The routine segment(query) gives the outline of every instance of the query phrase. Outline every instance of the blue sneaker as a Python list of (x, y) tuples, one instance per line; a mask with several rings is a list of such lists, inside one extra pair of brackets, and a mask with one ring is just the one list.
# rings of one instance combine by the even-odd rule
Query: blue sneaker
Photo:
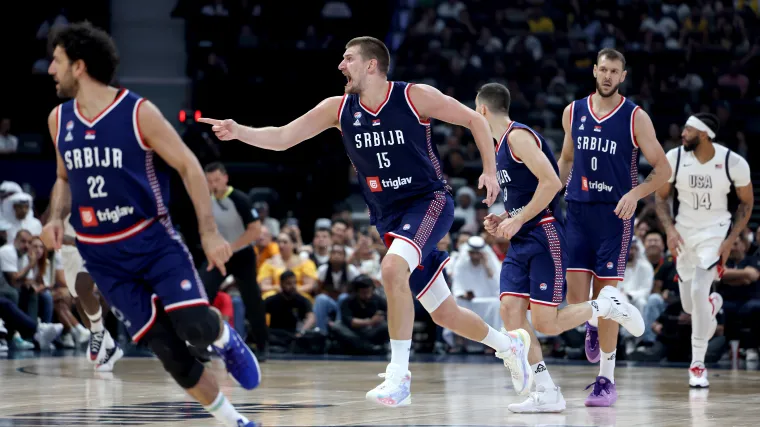
[(225, 326), (229, 333), (229, 339), (224, 348), (219, 348), (214, 345), (211, 345), (217, 353), (223, 360), (230, 375), (244, 388), (248, 390), (254, 389), (259, 385), (261, 378), (261, 373), (258, 361), (253, 353), (236, 331), (225, 322)]

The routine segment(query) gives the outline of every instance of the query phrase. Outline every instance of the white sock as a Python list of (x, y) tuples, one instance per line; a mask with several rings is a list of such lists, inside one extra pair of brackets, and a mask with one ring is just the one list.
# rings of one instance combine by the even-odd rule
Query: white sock
[(89, 319), (91, 324), (90, 329), (93, 332), (99, 332), (103, 330), (102, 315), (102, 310), (99, 306), (97, 312), (93, 314), (86, 313)]
[(592, 326), (596, 328), (598, 328), (598, 317), (595, 316), (588, 320), (588, 323)]
[(485, 338), (480, 342), (490, 347), (498, 352), (502, 352), (506, 351), (512, 347), (512, 341), (510, 337), (496, 330), (490, 326), (488, 326), (488, 332)]
[(693, 334), (691, 338), (692, 348), (692, 365), (695, 363), (699, 363), (704, 364), (704, 361), (707, 349), (708, 340), (703, 338), (697, 338)]
[(229, 327), (225, 321), (221, 335), (222, 336), (215, 341), (214, 341), (213, 345), (219, 348), (223, 348), (229, 341), (230, 337)]
[(213, 403), (204, 407), (211, 415), (227, 427), (238, 427), (239, 425), (238, 421), (242, 421), (244, 425), (250, 421), (247, 418), (237, 412), (237, 411), (223, 394), (220, 391)]
[(614, 374), (616, 355), (616, 350), (608, 354), (607, 352), (601, 351), (600, 368), (599, 376), (607, 377), (614, 385)]
[(391, 363), (400, 366), (403, 373), (409, 370), (408, 369), (411, 345), (412, 340), (396, 340), (390, 339), (391, 347)]
[(608, 316), (611, 308), (611, 302), (607, 299), (598, 299), (587, 302), (592, 308), (592, 318), (588, 321), (594, 320), (598, 324), (597, 317), (603, 317)]
[(88, 330), (81, 324), (77, 324), (77, 326), (75, 328), (78, 332), (83, 333), (81, 332), (85, 332)]
[(545, 361), (541, 361), (533, 365), (530, 366), (534, 373), (534, 380), (537, 387), (540, 386), (545, 390), (552, 390), (556, 387), (549, 373)]

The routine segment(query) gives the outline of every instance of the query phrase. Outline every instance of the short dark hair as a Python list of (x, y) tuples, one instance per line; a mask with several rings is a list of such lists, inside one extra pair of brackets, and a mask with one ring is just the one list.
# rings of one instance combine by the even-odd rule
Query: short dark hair
[(644, 237), (644, 239), (645, 241), (647, 237), (652, 234), (658, 235), (662, 240), (664, 243), (668, 241), (667, 240), (663, 234), (659, 231), (655, 229), (652, 229), (646, 233)]
[(227, 171), (224, 165), (220, 162), (214, 162), (207, 164), (203, 170), (207, 173), (218, 171), (224, 174), (227, 174)]
[(508, 114), (510, 109), (511, 97), (510, 93), (507, 87), (498, 83), (487, 83), (480, 88), (476, 97), (491, 110), (498, 113)]
[(330, 235), (332, 235), (332, 232), (330, 228), (322, 227), (320, 227), (315, 230), (315, 234), (319, 232), (325, 232), (329, 234)]
[(363, 58), (367, 60), (375, 59), (378, 65), (377, 66), (380, 72), (386, 75), (388, 74), (390, 63), (390, 54), (386, 45), (380, 40), (376, 38), (367, 36), (360, 37), (357, 37), (349, 41), (346, 45), (346, 49), (355, 46), (359, 46), (360, 53)]
[(623, 54), (619, 51), (615, 49), (609, 48), (604, 48), (598, 52), (597, 59), (597, 65), (603, 57), (605, 57), (610, 60), (617, 60), (621, 61), (624, 70), (626, 66), (626, 60)]
[(285, 282), (285, 280), (289, 279), (289, 278), (293, 277), (295, 278), (296, 276), (294, 272), (290, 270), (285, 270), (280, 276), (280, 282), (281, 284)]
[(361, 289), (371, 288), (375, 286), (373, 280), (367, 275), (362, 274), (358, 276), (351, 282), (351, 286), (355, 292)]
[(50, 32), (48, 40), (51, 55), (55, 48), (59, 46), (64, 50), (71, 63), (82, 59), (86, 67), (87, 74), (95, 80), (106, 85), (111, 84), (114, 79), (119, 62), (119, 55), (113, 39), (102, 29), (94, 27), (87, 21), (63, 26)]
[(717, 135), (720, 129), (720, 122), (719, 118), (715, 115), (711, 113), (704, 112), (700, 112), (692, 115), (697, 118), (703, 122)]

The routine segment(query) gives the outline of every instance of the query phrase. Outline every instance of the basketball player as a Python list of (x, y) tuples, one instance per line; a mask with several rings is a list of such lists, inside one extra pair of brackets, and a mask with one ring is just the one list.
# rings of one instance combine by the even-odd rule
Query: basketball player
[[(650, 194), (667, 181), (671, 171), (648, 114), (639, 107), (621, 95), (618, 90), (626, 76), (624, 55), (613, 49), (602, 49), (599, 53), (593, 71), (597, 91), (587, 97), (573, 102), (564, 109), (563, 118), (565, 135), (562, 153), (559, 162), (560, 179), (567, 184), (565, 196), (567, 203), (566, 229), (569, 259), (567, 273), (568, 303), (574, 304), (589, 300), (589, 288), (593, 277), (593, 294), (595, 298), (605, 286), (616, 286), (624, 277), (630, 242), (633, 232), (633, 217), (639, 200)], [(586, 354), (589, 361), (595, 363), (601, 359), (600, 370), (591, 393), (584, 403), (588, 406), (611, 406), (617, 399), (614, 371), (619, 326), (610, 320), (598, 319), (598, 332), (593, 318), (586, 326)], [(638, 185), (639, 149), (654, 169), (642, 184)]]
[(187, 343), (203, 349), (211, 344), (224, 361), (230, 374), (246, 389), (254, 389), (260, 382), (258, 361), (239, 336), (221, 317), (218, 311), (210, 308), (189, 253), (175, 231), (167, 212), (169, 177), (156, 156), (179, 173), (194, 203), (204, 250), (210, 265), (223, 271), (231, 253), (229, 245), (218, 233), (211, 211), (209, 192), (204, 173), (196, 159), (154, 105), (130, 91), (110, 86), (119, 59), (114, 43), (106, 33), (86, 23), (64, 26), (51, 33), (50, 44), (54, 54), (49, 70), (55, 81), (58, 97), (74, 98), (53, 109), (47, 121), (57, 150), (57, 177), (52, 194), (50, 226), (56, 249), (61, 249), (64, 232), (63, 220), (70, 211), (78, 249), (88, 271), (111, 306), (113, 312), (131, 333), (134, 341), (145, 341), (177, 383), (227, 427), (255, 425), (238, 413), (220, 391), (215, 378), (189, 352)]
[[(666, 156), (674, 172), (666, 184), (656, 191), (657, 213), (667, 233), (667, 241), (671, 254), (677, 258), (676, 267), (679, 279), (679, 291), (683, 310), (692, 315), (692, 359), (689, 371), (689, 386), (698, 388), (709, 387), (704, 361), (708, 343), (717, 328), (716, 314), (721, 310), (723, 299), (718, 293), (709, 294), (713, 281), (719, 276), (734, 243), (746, 226), (751, 214), (754, 198), (749, 165), (745, 159), (724, 146), (712, 143), (719, 129), (719, 119), (710, 113), (697, 113), (687, 119), (682, 134), (683, 145), (669, 151)], [(739, 203), (731, 222), (732, 214), (728, 198), (734, 187)], [(671, 215), (669, 201), (672, 193), (676, 224)]]
[(349, 41), (338, 69), (347, 77), (344, 95), (327, 98), (306, 114), (283, 127), (250, 128), (229, 120), (200, 119), (210, 125), (220, 140), (238, 139), (251, 145), (272, 150), (285, 150), (332, 127), (340, 129), (344, 146), (362, 184), (363, 195), (369, 207), (371, 224), (376, 225), (389, 249), (382, 262), (381, 270), (388, 303), (388, 323), (392, 352), (391, 361), (386, 370), (383, 383), (366, 394), (367, 400), (391, 407), (410, 405), (411, 401), (409, 362), (414, 312), (411, 289), (436, 323), (459, 335), (490, 346), (511, 370), (513, 383), (518, 393), (528, 393), (530, 383), (530, 367), (526, 360), (531, 338), (525, 330), (519, 330), (506, 334), (499, 333), (472, 312), (457, 306), (441, 271), (449, 259), (447, 253), (438, 251), (435, 246), (447, 233), (453, 221), (453, 202), (449, 187), (443, 177), (436, 147), (431, 141), (430, 119), (434, 118), (470, 128), (483, 158), (484, 171), (479, 180), (479, 188), (486, 186), (488, 206), (494, 202), (498, 191), (493, 146), (486, 121), (474, 111), (429, 86), (388, 81), (387, 75), (390, 59), (388, 49), (380, 40), (370, 37), (360, 37)]
[[(503, 191), (505, 213), (500, 216), (489, 214), (484, 222), (487, 232), (510, 240), (510, 247), (502, 266), (500, 281), (501, 316), (507, 329), (523, 328), (530, 333), (532, 342), (538, 341), (527, 319), (527, 310), (531, 309), (531, 320), (536, 330), (549, 335), (558, 335), (591, 319), (602, 317), (620, 323), (637, 337), (644, 333), (644, 321), (638, 310), (613, 286), (607, 286), (600, 292), (597, 300), (568, 306), (561, 310), (556, 309), (565, 297), (566, 245), (562, 226), (554, 217), (559, 201), (559, 192), (562, 188), (554, 155), (542, 136), (526, 125), (511, 120), (509, 115), (510, 93), (506, 87), (497, 83), (488, 83), (481, 88), (476, 98), (476, 110), (487, 119), (493, 138), (497, 140), (496, 151), (497, 179)], [(511, 412), (562, 412), (566, 404), (559, 387), (552, 382), (538, 344), (530, 347), (528, 358), (536, 385), (536, 391), (524, 402), (507, 406)]]

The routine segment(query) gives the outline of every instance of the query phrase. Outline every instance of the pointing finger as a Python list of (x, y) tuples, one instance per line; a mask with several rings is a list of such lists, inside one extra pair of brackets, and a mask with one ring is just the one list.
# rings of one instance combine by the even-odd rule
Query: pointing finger
[(197, 120), (197, 121), (201, 123), (204, 123), (214, 125), (220, 125), (223, 123), (221, 122), (223, 121), (209, 118), (204, 118), (202, 117)]

